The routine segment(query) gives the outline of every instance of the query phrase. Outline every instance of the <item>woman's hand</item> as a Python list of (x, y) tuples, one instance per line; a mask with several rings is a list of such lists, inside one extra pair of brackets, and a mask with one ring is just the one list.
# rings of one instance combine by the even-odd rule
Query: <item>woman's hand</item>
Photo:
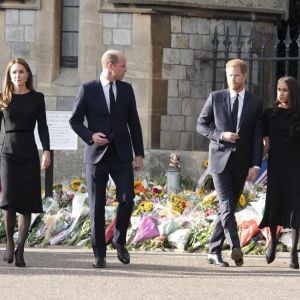
[(41, 168), (42, 170), (46, 170), (49, 166), (51, 162), (50, 153), (50, 151), (46, 150), (42, 152), (44, 153), (43, 154), (41, 160)]

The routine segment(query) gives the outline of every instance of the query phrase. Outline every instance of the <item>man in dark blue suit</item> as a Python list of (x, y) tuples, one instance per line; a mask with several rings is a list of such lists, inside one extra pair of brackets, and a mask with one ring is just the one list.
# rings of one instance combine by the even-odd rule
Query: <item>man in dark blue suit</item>
[(247, 64), (242, 60), (238, 59), (234, 59), (227, 62), (226, 67), (226, 75), (229, 89), (212, 92), (209, 96), (198, 118), (196, 128), (197, 132), (210, 140), (209, 149), (209, 171), (212, 175), (213, 180), (219, 203), (220, 212), (216, 218), (214, 230), (210, 239), (208, 259), (209, 263), (228, 268), (229, 264), (222, 259), (221, 253), (224, 241), (226, 239), (231, 249), (231, 257), (237, 266), (243, 265), (243, 254), (240, 248), (240, 243), (234, 214), (246, 179), (253, 180), (257, 177), (261, 163), (262, 157), (262, 104), (260, 99), (245, 90), (245, 84), (247, 76)]
[(130, 256), (125, 246), (126, 242), (126, 235), (133, 207), (134, 190), (133, 157), (133, 148), (135, 155), (135, 164), (134, 168), (139, 169), (143, 166), (144, 149), (143, 144), (142, 131), (136, 105), (135, 95), (132, 86), (122, 80), (127, 70), (126, 63), (126, 58), (119, 50), (109, 50), (102, 55), (102, 64), (103, 70), (99, 79), (81, 85), (75, 100), (74, 110), (69, 123), (73, 129), (86, 144), (85, 153), (86, 175), (90, 205), (92, 244), (95, 259), (94, 268), (106, 267), (105, 213), (106, 195), (106, 187), (110, 175), (116, 186), (116, 195), (118, 203), (114, 236), (112, 243), (116, 249), (118, 258), (122, 263), (126, 264), (130, 263)]

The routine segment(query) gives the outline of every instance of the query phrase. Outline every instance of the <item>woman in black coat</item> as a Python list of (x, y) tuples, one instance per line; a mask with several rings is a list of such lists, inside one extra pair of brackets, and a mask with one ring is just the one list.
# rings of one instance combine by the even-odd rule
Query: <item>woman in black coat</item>
[[(3, 120), (5, 132), (4, 139), (1, 151), (1, 170), (2, 192), (0, 202), (0, 206), (4, 211), (4, 217), (7, 241), (6, 248), (3, 258), (5, 262), (12, 263), (15, 257), (15, 263), (17, 267), (25, 267), (24, 255), (24, 248), (31, 221), (31, 213), (39, 213), (43, 212), (41, 196), (41, 188), (40, 169), (46, 169), (50, 163), (50, 157), (49, 134), (46, 119), (45, 103), (43, 94), (34, 90), (32, 83), (32, 73), (27, 62), (20, 58), (11, 59), (7, 67), (3, 85), (2, 93), (0, 95), (0, 122)], [(34, 130), (36, 123), (38, 126), (38, 132), (43, 148), (42, 158), (40, 163), (38, 150), (34, 138)], [(18, 244), (15, 250), (13, 235), (16, 223), (16, 214), (19, 213), (18, 226)]]
[(299, 178), (300, 166), (300, 88), (298, 82), (292, 77), (281, 77), (277, 83), (277, 98), (273, 106), (264, 112), (264, 147), (265, 153), (268, 153), (268, 171), (267, 189), (265, 209), (262, 221), (259, 227), (263, 228), (268, 226), (270, 228), (271, 238), (266, 255), (266, 260), (268, 264), (274, 261), (275, 257), (277, 242), (277, 235), (276, 237), (277, 226), (280, 225), (286, 228), (291, 228), (292, 234), (292, 242), (290, 268), (298, 269), (299, 267), (297, 248), (299, 234), (300, 220)]

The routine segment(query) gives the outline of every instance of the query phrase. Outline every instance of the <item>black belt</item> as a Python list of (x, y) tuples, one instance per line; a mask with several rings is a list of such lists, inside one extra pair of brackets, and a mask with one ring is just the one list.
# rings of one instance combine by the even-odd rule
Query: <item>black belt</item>
[(4, 132), (7, 133), (11, 133), (26, 132), (32, 132), (32, 133), (35, 131), (31, 130), (8, 130)]

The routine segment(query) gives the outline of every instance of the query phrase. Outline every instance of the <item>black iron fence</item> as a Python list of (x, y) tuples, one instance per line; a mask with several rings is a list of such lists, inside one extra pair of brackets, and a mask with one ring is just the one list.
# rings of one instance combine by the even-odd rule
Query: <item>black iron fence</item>
[[(300, 81), (300, 33), (297, 38), (292, 40), (290, 34), (290, 30), (288, 26), (285, 37), (282, 41), (278, 39), (277, 27), (274, 31), (273, 35), (267, 35), (264, 30), (260, 36), (254, 37), (254, 29), (251, 29), (250, 36), (246, 38), (242, 36), (241, 26), (239, 28), (236, 42), (236, 52), (234, 53), (229, 49), (232, 43), (229, 30), (229, 27), (227, 27), (224, 40), (223, 39), (224, 48), (220, 51), (220, 39), (216, 27), (214, 32), (212, 58), (213, 71), (212, 76), (212, 89), (217, 90), (217, 78), (218, 66), (222, 65), (222, 70), (224, 70), (225, 63), (231, 58), (235, 57), (240, 58), (246, 61), (249, 67), (247, 84), (248, 90), (262, 97), (262, 99), (268, 98), (274, 100), (276, 89), (276, 82), (279, 77), (288, 75), (296, 78)], [(227, 85), (225, 71), (223, 83), (225, 89)], [(245, 42), (248, 44), (247, 51), (242, 51)]]

